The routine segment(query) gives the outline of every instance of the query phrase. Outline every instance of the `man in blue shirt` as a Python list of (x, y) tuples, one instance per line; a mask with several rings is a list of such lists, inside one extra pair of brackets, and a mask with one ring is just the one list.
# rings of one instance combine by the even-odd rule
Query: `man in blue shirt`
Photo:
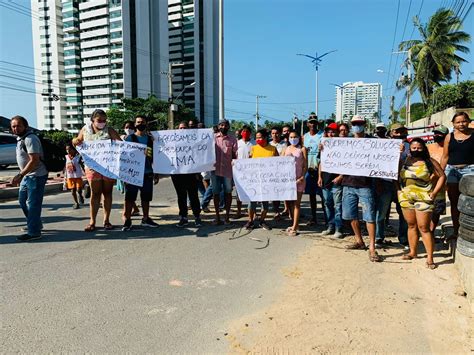
[(142, 187), (129, 184), (125, 184), (125, 189), (124, 224), (121, 231), (126, 231), (130, 230), (132, 226), (131, 213), (139, 191), (140, 193), (143, 216), (141, 223), (141, 226), (154, 228), (159, 226), (149, 216), (149, 208), (153, 195), (153, 185), (158, 183), (159, 179), (158, 175), (153, 173), (152, 163), (153, 161), (153, 139), (147, 130), (147, 121), (146, 117), (140, 115), (135, 118), (135, 133), (127, 136), (124, 141), (139, 143), (147, 145), (146, 153), (145, 166), (143, 185)]

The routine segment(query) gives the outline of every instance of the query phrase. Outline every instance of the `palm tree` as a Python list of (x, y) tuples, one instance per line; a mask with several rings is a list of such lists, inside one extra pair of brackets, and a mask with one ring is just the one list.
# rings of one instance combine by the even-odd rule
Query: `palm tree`
[(420, 19), (416, 15), (413, 20), (415, 27), (418, 29), (421, 39), (404, 41), (399, 44), (399, 49), (409, 51), (411, 56), (411, 62), (406, 65), (413, 65), (415, 74), (414, 79), (411, 85), (410, 91), (417, 89), (419, 90), (424, 104), (427, 105), (435, 87), (441, 86), (440, 82), (447, 82), (451, 80), (452, 72), (457, 70), (459, 73), (461, 63), (468, 61), (456, 54), (458, 52), (469, 53), (469, 48), (462, 44), (470, 41), (470, 35), (462, 30), (462, 20), (454, 14), (454, 12), (448, 9), (441, 8), (430, 18), (428, 24), (421, 24)]

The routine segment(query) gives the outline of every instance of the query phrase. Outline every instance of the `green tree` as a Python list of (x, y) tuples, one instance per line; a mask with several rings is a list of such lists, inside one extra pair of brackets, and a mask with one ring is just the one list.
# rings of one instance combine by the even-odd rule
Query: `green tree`
[[(410, 106), (410, 122), (413, 122), (428, 116), (427, 112), (423, 103), (418, 102), (416, 103), (412, 103)], [(406, 108), (404, 105), (400, 110), (399, 114), (402, 119), (406, 121)]]
[(470, 35), (462, 30), (462, 20), (454, 14), (452, 10), (441, 8), (430, 18), (427, 24), (422, 24), (416, 15), (413, 20), (415, 26), (418, 30), (421, 39), (403, 41), (399, 45), (399, 49), (409, 51), (411, 55), (411, 63), (407, 65), (413, 65), (415, 75), (410, 90), (419, 89), (423, 102), (426, 106), (435, 88), (440, 86), (442, 82), (447, 82), (451, 79), (453, 71), (460, 71), (461, 64), (467, 61), (458, 55), (457, 52), (469, 53), (469, 48), (463, 44), (470, 41)]

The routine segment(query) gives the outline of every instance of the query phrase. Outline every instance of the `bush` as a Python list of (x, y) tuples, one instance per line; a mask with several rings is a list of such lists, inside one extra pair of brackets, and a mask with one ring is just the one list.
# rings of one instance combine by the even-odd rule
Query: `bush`
[(474, 107), (474, 81), (468, 81), (462, 82), (458, 84), (454, 84), (444, 85), (436, 89), (433, 95), (431, 102), (430, 108), (430, 112), (434, 113), (445, 110), (450, 107), (463, 108), (467, 108)]

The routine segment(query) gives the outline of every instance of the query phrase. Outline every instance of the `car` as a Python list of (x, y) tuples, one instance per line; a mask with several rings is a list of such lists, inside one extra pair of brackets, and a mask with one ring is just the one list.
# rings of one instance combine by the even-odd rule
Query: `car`
[(0, 133), (0, 169), (6, 169), (10, 165), (17, 164), (16, 157), (16, 152), (17, 140), (16, 136), (6, 133)]

